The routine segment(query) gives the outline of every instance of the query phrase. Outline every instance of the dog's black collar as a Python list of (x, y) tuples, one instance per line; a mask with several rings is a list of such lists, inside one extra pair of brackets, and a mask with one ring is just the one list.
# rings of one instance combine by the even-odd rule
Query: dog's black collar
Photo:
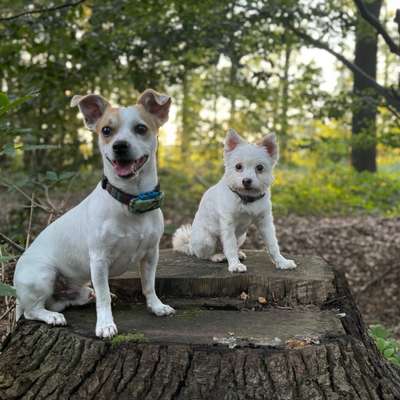
[(108, 180), (106, 176), (103, 176), (101, 183), (102, 188), (108, 192), (112, 197), (121, 203), (127, 205), (130, 212), (135, 213), (142, 213), (156, 209), (161, 207), (164, 196), (164, 193), (160, 191), (160, 184), (158, 183), (152, 191), (148, 192), (141, 193), (137, 195), (129, 194), (117, 188), (111, 184)]
[(238, 192), (231, 188), (229, 189), (238, 196), (244, 204), (252, 203), (261, 199), (265, 196), (265, 193), (263, 193), (259, 195), (256, 196), (244, 195)]

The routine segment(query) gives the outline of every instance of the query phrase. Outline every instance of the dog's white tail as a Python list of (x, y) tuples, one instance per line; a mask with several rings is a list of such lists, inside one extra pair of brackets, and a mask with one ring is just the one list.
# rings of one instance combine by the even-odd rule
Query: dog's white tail
[(172, 240), (173, 248), (176, 251), (184, 253), (188, 255), (193, 255), (191, 244), (191, 233), (192, 229), (191, 225), (182, 225), (181, 227), (177, 229), (173, 236)]
[(22, 315), (23, 314), (23, 310), (21, 306), (18, 301), (17, 299), (16, 304), (15, 317), (16, 321), (18, 321)]

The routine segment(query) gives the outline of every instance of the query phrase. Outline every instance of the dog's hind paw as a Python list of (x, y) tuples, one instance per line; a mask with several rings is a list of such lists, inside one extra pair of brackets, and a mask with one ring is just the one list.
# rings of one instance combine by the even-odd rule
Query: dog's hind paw
[(245, 272), (247, 271), (247, 267), (243, 264), (241, 263), (236, 263), (238, 264), (230, 265), (229, 264), (228, 270), (231, 272)]
[(68, 324), (67, 323), (66, 320), (63, 314), (56, 312), (49, 312), (49, 313), (46, 317), (46, 323), (52, 325), (56, 326), (59, 325), (63, 326)]
[(117, 327), (116, 327), (115, 323), (110, 323), (112, 324), (102, 325), (104, 326), (98, 325), (96, 327), (96, 335), (97, 337), (106, 338), (110, 338), (114, 336), (118, 333)]
[(297, 267), (296, 263), (292, 260), (289, 260), (282, 257), (283, 258), (276, 262), (276, 268), (279, 269), (293, 269)]
[(65, 319), (64, 315), (58, 312), (46, 310), (45, 309), (41, 309), (39, 310), (33, 310), (24, 313), (25, 318), (31, 320), (39, 320), (44, 322), (50, 325), (57, 326), (62, 326), (67, 325), (66, 319)]
[(160, 302), (161, 303), (154, 306), (149, 307), (152, 313), (153, 313), (157, 316), (166, 316), (171, 315), (175, 313), (175, 310), (171, 307), (168, 305), (164, 304)]

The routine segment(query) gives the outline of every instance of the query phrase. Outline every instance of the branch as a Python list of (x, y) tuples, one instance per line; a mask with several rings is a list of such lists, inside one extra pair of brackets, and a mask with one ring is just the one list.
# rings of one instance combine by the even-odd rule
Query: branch
[(369, 23), (370, 25), (374, 27), (376, 31), (380, 34), (388, 46), (391, 52), (400, 56), (400, 46), (396, 44), (384, 27), (380, 22), (374, 15), (370, 13), (362, 0), (354, 0), (354, 4), (355, 3), (363, 19)]
[[(350, 61), (341, 54), (336, 52), (328, 46), (328, 44), (317, 39), (312, 38), (311, 36), (289, 24), (287, 24), (286, 27), (299, 37), (316, 47), (325, 50), (339, 60), (355, 74), (357, 74), (363, 77), (377, 93), (384, 97), (389, 106), (391, 113), (393, 108), (398, 112), (400, 112), (400, 97), (391, 90), (379, 84), (378, 82), (359, 67)], [(398, 117), (398, 115), (394, 114)]]
[(25, 250), (25, 248), (21, 246), (17, 243), (4, 234), (0, 232), (0, 241), (6, 242), (8, 244), (15, 249), (21, 253), (23, 253)]
[(46, 8), (42, 8), (40, 9), (23, 12), (22, 13), (7, 17), (0, 18), (0, 22), (14, 20), (24, 16), (38, 14), (51, 12), (70, 7), (74, 7), (77, 6), (87, 0), (78, 0), (78, 1), (67, 3), (57, 6)]

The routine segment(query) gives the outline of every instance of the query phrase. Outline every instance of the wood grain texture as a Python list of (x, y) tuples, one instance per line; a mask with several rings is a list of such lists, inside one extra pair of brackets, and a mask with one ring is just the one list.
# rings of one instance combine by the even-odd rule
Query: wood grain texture
[[(191, 257), (169, 250), (161, 250), (156, 284), (158, 296), (165, 297), (196, 298), (201, 297), (229, 297), (238, 298), (242, 292), (246, 292), (254, 300), (261, 296), (265, 297), (275, 304), (283, 306), (292, 306), (310, 304), (324, 304), (334, 293), (334, 277), (332, 269), (319, 257), (294, 257), (298, 266), (296, 270), (278, 270), (273, 264), (265, 251), (246, 250), (248, 272), (243, 274), (233, 274), (229, 272), (226, 263), (216, 263)], [(132, 302), (142, 298), (140, 281), (138, 268), (135, 268), (120, 277), (111, 279), (111, 290), (120, 298), (128, 302)]]

